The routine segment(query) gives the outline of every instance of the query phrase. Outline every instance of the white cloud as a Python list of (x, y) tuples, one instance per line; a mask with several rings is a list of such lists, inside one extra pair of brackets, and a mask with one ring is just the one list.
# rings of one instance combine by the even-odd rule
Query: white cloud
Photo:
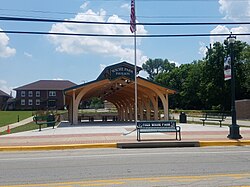
[[(229, 28), (228, 28), (224, 25), (225, 26), (219, 25), (209, 33), (214, 34), (223, 34), (227, 33), (230, 34), (230, 32)], [(217, 36), (219, 37), (215, 36), (212, 36), (210, 39), (210, 43), (212, 43), (212, 44), (218, 41), (218, 42), (222, 42), (227, 38), (224, 36)]]
[(169, 60), (170, 63), (174, 63), (178, 68), (181, 64), (175, 61), (171, 60)]
[(219, 7), (220, 13), (225, 15), (225, 19), (233, 20), (236, 21), (240, 19), (241, 19), (241, 17), (249, 16), (250, 14), (250, 1), (248, 0), (244, 1), (240, 1), (236, 0), (235, 1), (229, 0), (219, 0), (220, 8)]
[(80, 7), (82, 9), (86, 9), (89, 4), (89, 1), (87, 1), (83, 3)]
[(147, 78), (149, 75), (146, 71), (142, 70), (139, 72), (139, 76), (145, 78)]
[[(225, 15), (224, 19), (234, 21), (243, 21), (244, 19), (245, 18), (250, 16), (250, 0), (242, 1), (223, 0), (219, 0), (220, 7), (219, 9), (220, 13)], [(244, 33), (248, 33), (250, 30), (250, 26), (248, 25), (241, 25), (237, 27), (229, 27), (222, 25), (218, 25), (216, 28), (211, 31), (211, 34), (218, 34), (223, 33), (223, 34), (232, 32), (234, 34)], [(217, 41), (219, 42), (223, 42), (226, 38), (227, 37), (211, 37), (210, 39), (211, 41), (209, 42), (213, 43)], [(250, 37), (248, 36), (240, 36), (236, 38), (238, 39), (249, 43), (250, 41)]]
[(108, 65), (102, 64), (100, 64), (100, 72), (102, 72), (107, 66)]
[[(244, 26), (235, 27), (237, 28), (232, 28), (231, 31), (233, 34), (245, 33), (249, 33), (250, 29), (250, 26), (248, 26), (242, 25)], [(250, 43), (250, 37), (248, 36), (237, 36), (237, 39)]]
[(12, 93), (13, 98), (15, 95), (14, 96), (15, 92), (13, 89), (15, 89), (13, 87), (9, 87), (7, 84), (7, 81), (3, 80), (0, 80), (0, 90), (1, 90), (10, 95)]
[[(9, 37), (4, 33), (0, 33), (0, 57), (4, 57), (5, 58), (15, 55), (16, 51), (16, 49), (12, 48), (11, 48), (8, 46), (9, 42)], [(0, 31), (4, 31), (1, 29), (0, 27)]]
[(24, 55), (29, 58), (32, 58), (32, 54), (28, 53), (29, 52), (24, 52)]
[(204, 42), (199, 42), (200, 47), (199, 50), (199, 54), (203, 57), (207, 56), (206, 55), (207, 49)]
[(63, 80), (65, 79), (59, 78), (55, 78), (52, 80)]
[(130, 11), (130, 5), (127, 3), (126, 3), (122, 5), (121, 6), (122, 9), (126, 9), (126, 10)]
[[(56, 46), (56, 51), (64, 53), (73, 54), (83, 54), (90, 53), (119, 58), (120, 60), (133, 61), (134, 57), (134, 46), (133, 37), (129, 38), (122, 38), (100, 37), (76, 37), (60, 36), (52, 35), (48, 37), (51, 42)], [(126, 35), (131, 34), (129, 27), (129, 25), (95, 25), (62, 23), (58, 23), (53, 25), (50, 32), (56, 32), (79, 33), (104, 34), (108, 34), (112, 35), (118, 34), (122, 34)], [(108, 16), (106, 15), (106, 11), (102, 9), (98, 12), (94, 12), (94, 11), (90, 9), (82, 13), (78, 13), (74, 18), (68, 19), (71, 20), (84, 21), (107, 22), (118, 22), (127, 23), (129, 22), (121, 18), (116, 15)], [(137, 48), (137, 58), (138, 64), (142, 64), (148, 58)], [(147, 34), (147, 32), (141, 24), (137, 28), (137, 34)], [(141, 39), (138, 38), (137, 43), (139, 47)]]

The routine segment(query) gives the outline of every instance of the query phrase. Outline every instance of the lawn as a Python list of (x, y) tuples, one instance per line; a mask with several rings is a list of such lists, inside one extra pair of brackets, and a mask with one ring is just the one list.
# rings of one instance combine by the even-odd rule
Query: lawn
[[(29, 131), (31, 130), (38, 129), (39, 126), (37, 125), (33, 122), (29, 123), (25, 125), (21, 126), (11, 129), (11, 133), (15, 133), (20, 132)], [(4, 132), (0, 132), (0, 135), (4, 135), (8, 133), (5, 131)], [(47, 127), (46, 125), (42, 125), (42, 128), (46, 128)]]
[(18, 121), (18, 115), (19, 117), (19, 121), (20, 121), (27, 118), (31, 117), (33, 113), (33, 111), (0, 111), (0, 127), (10, 124), (14, 123)]

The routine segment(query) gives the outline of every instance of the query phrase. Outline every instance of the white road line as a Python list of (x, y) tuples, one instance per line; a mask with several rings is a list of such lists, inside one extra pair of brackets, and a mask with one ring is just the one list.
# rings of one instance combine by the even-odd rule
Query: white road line
[(58, 160), (59, 159), (63, 159), (82, 158), (94, 158), (102, 157), (100, 158), (107, 157), (112, 157), (131, 156), (137, 156), (137, 157), (141, 155), (176, 155), (191, 154), (189, 155), (196, 154), (194, 155), (201, 154), (199, 155), (206, 154), (229, 154), (250, 153), (250, 149), (249, 151), (239, 151), (235, 150), (237, 151), (225, 151), (221, 152), (217, 151), (209, 152), (162, 152), (154, 153), (152, 152), (136, 153), (110, 154), (105, 154), (87, 155), (71, 156), (69, 155), (61, 156), (57, 156), (33, 157), (29, 157), (11, 158), (0, 158), (0, 161), (9, 161), (28, 160), (41, 160), (54, 159)]

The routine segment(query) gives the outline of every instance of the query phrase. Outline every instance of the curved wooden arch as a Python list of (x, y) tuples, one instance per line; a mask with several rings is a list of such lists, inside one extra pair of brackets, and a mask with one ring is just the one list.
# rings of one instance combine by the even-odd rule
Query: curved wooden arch
[[(80, 85), (66, 91), (65, 91), (67, 96), (71, 96), (72, 100), (68, 99), (67, 100), (69, 107), (69, 116), (70, 120), (73, 124), (77, 124), (78, 107), (81, 100), (85, 100), (94, 97), (99, 97), (109, 101), (115, 105), (118, 111), (118, 119), (125, 121), (133, 120), (134, 118), (134, 83), (133, 81), (126, 82), (126, 79), (122, 78), (119, 78), (114, 80), (110, 80), (106, 79), (98, 81), (94, 81), (86, 84)], [(163, 105), (164, 113), (164, 119), (168, 119), (168, 94), (174, 93), (174, 91), (160, 86), (149, 81), (145, 79), (138, 77), (138, 108), (138, 113), (140, 117), (140, 120), (151, 120), (151, 111), (154, 110), (154, 119), (157, 120), (159, 119), (158, 108), (158, 99), (159, 97)], [(144, 114), (146, 110), (146, 115)]]

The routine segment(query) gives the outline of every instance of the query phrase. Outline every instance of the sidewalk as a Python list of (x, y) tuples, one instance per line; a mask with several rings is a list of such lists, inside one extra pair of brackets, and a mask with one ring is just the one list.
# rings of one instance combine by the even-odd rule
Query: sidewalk
[[(108, 122), (104, 123), (87, 123), (75, 126), (71, 126), (69, 123), (62, 122), (59, 126), (54, 129), (52, 128), (46, 128), (41, 131), (35, 130), (24, 132), (0, 136), (0, 147), (13, 146), (42, 146), (53, 145), (57, 146), (68, 145), (94, 145), (99, 144), (99, 147), (105, 147), (104, 145), (111, 147), (115, 147), (117, 143), (138, 143), (136, 140), (136, 136), (135, 125), (132, 123), (116, 123), (116, 124)], [(142, 141), (140, 143), (147, 143), (160, 142), (159, 144), (174, 142), (185, 144), (192, 142), (214, 142), (213, 145), (219, 145), (220, 142), (230, 142), (237, 143), (244, 142), (250, 145), (250, 128), (242, 127), (240, 129), (240, 134), (244, 137), (240, 140), (229, 140), (227, 137), (230, 129), (226, 126), (221, 127), (213, 125), (209, 125), (203, 126), (199, 124), (177, 124), (181, 126), (182, 141), (175, 140), (175, 133), (157, 133), (141, 134)]]
[[(189, 123), (196, 122), (200, 122), (200, 123), (203, 121), (199, 120), (203, 117), (194, 117), (187, 115), (187, 120)], [(237, 120), (237, 124), (241, 126), (243, 126), (250, 127), (250, 120)], [(222, 123), (222, 125), (229, 125), (233, 122), (232, 121), (231, 117), (226, 117), (226, 118)], [(177, 113), (173, 114), (174, 119), (179, 119), (179, 114), (175, 114)], [(213, 123), (217, 123), (219, 126), (219, 122), (212, 122)], [(206, 123), (210, 123), (208, 122), (206, 122)], [(210, 122), (211, 123), (211, 120)]]
[(10, 129), (18, 127), (29, 123), (33, 121), (33, 117), (34, 116), (30, 117), (19, 122), (18, 122), (11, 124), (1, 127), (0, 128), (0, 132), (3, 132), (7, 130), (8, 129), (8, 125)]

